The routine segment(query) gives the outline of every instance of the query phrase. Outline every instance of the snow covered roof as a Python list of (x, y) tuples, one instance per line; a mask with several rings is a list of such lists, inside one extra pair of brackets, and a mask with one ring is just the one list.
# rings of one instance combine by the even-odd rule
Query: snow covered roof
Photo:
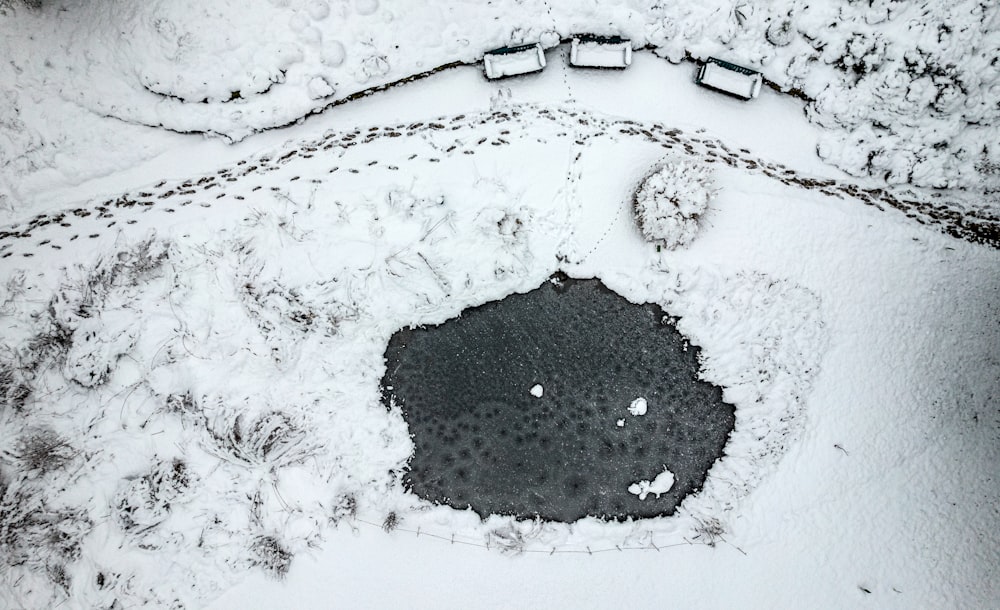
[(542, 70), (546, 64), (544, 52), (539, 42), (512, 47), (505, 47), (486, 52), (484, 56), (484, 67), (487, 78), (494, 79), (533, 72)]
[(757, 97), (762, 83), (762, 77), (760, 73), (741, 66), (710, 57), (702, 66), (698, 75), (697, 82), (704, 86), (748, 100)]
[(587, 34), (573, 36), (571, 45), (570, 64), (577, 67), (627, 68), (630, 64), (632, 53), (631, 41), (617, 37), (606, 37)]

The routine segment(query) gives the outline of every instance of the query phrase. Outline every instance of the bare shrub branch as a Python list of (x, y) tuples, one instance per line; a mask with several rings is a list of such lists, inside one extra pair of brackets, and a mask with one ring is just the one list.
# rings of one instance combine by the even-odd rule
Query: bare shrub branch
[(357, 514), (357, 503), (356, 498), (352, 495), (345, 495), (336, 498), (332, 507), (328, 518), (331, 524), (337, 525), (344, 519), (353, 520)]
[(146, 474), (126, 482), (115, 496), (114, 513), (119, 524), (125, 532), (140, 532), (156, 526), (168, 518), (173, 504), (183, 498), (199, 479), (180, 458), (158, 463)]
[(78, 455), (79, 451), (72, 447), (67, 440), (50, 428), (41, 428), (28, 431), (19, 439), (10, 455), (20, 462), (22, 472), (43, 474), (56, 471), (63, 468)]
[(23, 369), (14, 362), (6, 359), (0, 359), (0, 408), (5, 409), (9, 407), (16, 411), (22, 411), (33, 390), (28, 380), (24, 375)]
[(66, 563), (80, 558), (82, 541), (93, 527), (84, 509), (52, 508), (47, 505), (39, 490), (25, 484), (26, 478), (8, 480), (0, 475), (0, 564), (7, 567), (22, 566), (48, 575), (56, 584), (65, 588), (68, 584), (64, 568)]
[(264, 467), (270, 472), (286, 466), (302, 463), (317, 452), (321, 445), (312, 439), (303, 422), (297, 421), (283, 411), (271, 410), (251, 419), (240, 413), (233, 415), (231, 411), (206, 427), (212, 450), (221, 457), (235, 463), (250, 467)]
[(278, 579), (283, 578), (289, 570), (293, 555), (290, 551), (286, 549), (276, 537), (269, 535), (259, 535), (254, 538), (250, 545), (251, 559), (251, 565), (263, 568), (271, 576)]

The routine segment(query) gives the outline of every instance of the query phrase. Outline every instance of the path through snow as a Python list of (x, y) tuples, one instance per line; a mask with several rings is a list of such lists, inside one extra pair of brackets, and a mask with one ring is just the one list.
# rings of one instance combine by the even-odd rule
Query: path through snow
[[(899, 192), (865, 186), (849, 181), (803, 175), (785, 165), (757, 157), (745, 148), (732, 148), (721, 140), (690, 134), (661, 124), (620, 119), (570, 107), (532, 104), (510, 106), (500, 110), (469, 115), (461, 114), (427, 121), (353, 129), (287, 147), (278, 154), (268, 153), (209, 174), (182, 181), (162, 182), (151, 188), (126, 193), (118, 198), (58, 212), (42, 214), (0, 231), (0, 259), (12, 256), (32, 257), (37, 247), (61, 249), (63, 239), (95, 239), (109, 229), (137, 223), (137, 212), (153, 211), (170, 214), (186, 206), (212, 207), (231, 193), (230, 183), (243, 193), (233, 195), (232, 199), (244, 201), (248, 185), (251, 192), (264, 188), (255, 178), (278, 170), (295, 158), (327, 160), (326, 175), (339, 172), (358, 173), (381, 163), (376, 159), (342, 167), (336, 162), (349, 149), (385, 139), (422, 137), (435, 152), (422, 155), (430, 162), (440, 162), (442, 158), (476, 154), (485, 147), (509, 147), (513, 141), (564, 142), (573, 147), (563, 196), (571, 200), (580, 176), (576, 166), (584, 150), (603, 140), (617, 141), (632, 139), (653, 143), (672, 155), (685, 156), (763, 176), (789, 186), (817, 191), (830, 197), (855, 200), (882, 210), (895, 209), (916, 222), (933, 227), (960, 239), (1000, 248), (1000, 219), (984, 208), (976, 209), (959, 202), (950, 202), (916, 191)], [(32, 238), (32, 242), (16, 247), (17, 240)], [(399, 170), (397, 165), (385, 166), (390, 171)], [(45, 227), (59, 227), (55, 233)], [(407, 161), (419, 159), (415, 153)]]

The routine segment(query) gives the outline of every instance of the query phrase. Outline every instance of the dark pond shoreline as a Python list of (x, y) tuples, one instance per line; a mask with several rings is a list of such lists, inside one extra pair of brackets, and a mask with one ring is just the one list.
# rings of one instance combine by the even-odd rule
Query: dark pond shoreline
[[(596, 280), (573, 280), (559, 273), (534, 290), (468, 309), (439, 326), (401, 329), (392, 336), (385, 353), (387, 368), (382, 384), (383, 403), (400, 405), (416, 446), (403, 479), (406, 487), (422, 498), (461, 509), (470, 507), (484, 517), (494, 513), (570, 523), (586, 516), (617, 520), (671, 515), (685, 497), (701, 489), (709, 469), (722, 454), (735, 422), (735, 407), (723, 402), (721, 389), (699, 379), (698, 347), (689, 345), (669, 316), (656, 304), (634, 305)], [(666, 468), (677, 478), (669, 492), (640, 499), (627, 491), (632, 482), (652, 479)], [(646, 399), (649, 411), (640, 417), (629, 414), (628, 405), (639, 396)], [(537, 383), (544, 391), (540, 398), (530, 392)]]

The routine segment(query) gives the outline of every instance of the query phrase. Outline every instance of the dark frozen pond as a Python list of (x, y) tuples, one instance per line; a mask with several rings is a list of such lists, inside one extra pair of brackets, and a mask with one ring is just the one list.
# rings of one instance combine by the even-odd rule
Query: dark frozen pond
[[(640, 518), (672, 514), (684, 497), (700, 489), (711, 466), (720, 455), (734, 424), (734, 407), (723, 402), (720, 389), (698, 379), (697, 347), (688, 346), (657, 305), (633, 305), (595, 280), (568, 280), (561, 278), (532, 291), (464, 311), (461, 316), (436, 327), (399, 330), (392, 338), (386, 352), (387, 372), (383, 380), (383, 396), (401, 405), (416, 447), (405, 482), (420, 497), (461, 509), (470, 506), (483, 517), (493, 513), (568, 522), (590, 515), (608, 519)], [(669, 491), (641, 499), (628, 489), (638, 481), (652, 481), (666, 469), (676, 478)], [(646, 401), (646, 414), (633, 416), (628, 408), (640, 397)]]

